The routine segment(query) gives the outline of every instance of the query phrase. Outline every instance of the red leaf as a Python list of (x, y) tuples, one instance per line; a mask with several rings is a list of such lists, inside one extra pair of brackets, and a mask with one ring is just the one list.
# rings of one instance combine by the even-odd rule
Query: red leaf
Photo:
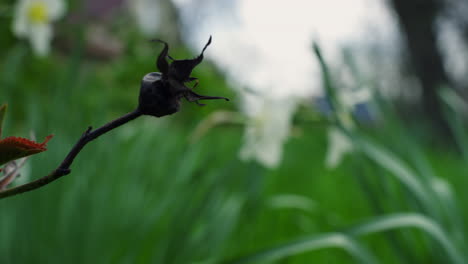
[(50, 135), (45, 138), (44, 143), (38, 143), (25, 138), (15, 137), (8, 137), (0, 140), (0, 166), (10, 161), (18, 159), (27, 156), (42, 152), (47, 150), (46, 147), (46, 143), (54, 136)]

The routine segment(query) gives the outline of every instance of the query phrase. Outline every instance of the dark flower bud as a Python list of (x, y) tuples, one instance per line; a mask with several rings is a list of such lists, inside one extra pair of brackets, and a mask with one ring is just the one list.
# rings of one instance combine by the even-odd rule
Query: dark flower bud
[(143, 114), (148, 115), (159, 117), (172, 114), (178, 112), (180, 107), (180, 100), (174, 95), (173, 90), (169, 87), (169, 83), (161, 81), (162, 74), (158, 72), (152, 72), (144, 76), (142, 80), (141, 85), (139, 99), (139, 109)]
[[(194, 59), (180, 60), (175, 60), (170, 57), (168, 53), (169, 48), (166, 42), (159, 40), (153, 40), (164, 44), (164, 48), (158, 57), (156, 64), (161, 72), (155, 72), (149, 73), (143, 77), (141, 85), (139, 100), (139, 110), (144, 114), (159, 117), (172, 114), (178, 111), (180, 107), (180, 102), (181, 98), (185, 98), (188, 102), (195, 102), (199, 105), (203, 105), (197, 100), (222, 99), (229, 101), (229, 99), (222, 97), (208, 96), (200, 95), (192, 91), (198, 84), (198, 78), (189, 76), (193, 69), (203, 61), (203, 53), (211, 42), (211, 36), (208, 42), (203, 49), (200, 55)], [(197, 81), (192, 89), (184, 84), (191, 81)], [(174, 61), (170, 64), (166, 61), (166, 57)]]

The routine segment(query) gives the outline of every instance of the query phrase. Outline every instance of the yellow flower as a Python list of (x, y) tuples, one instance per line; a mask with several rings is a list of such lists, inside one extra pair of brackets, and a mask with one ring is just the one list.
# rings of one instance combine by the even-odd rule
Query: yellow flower
[(28, 10), (28, 17), (32, 24), (38, 24), (47, 22), (47, 8), (44, 2), (40, 1), (32, 2)]

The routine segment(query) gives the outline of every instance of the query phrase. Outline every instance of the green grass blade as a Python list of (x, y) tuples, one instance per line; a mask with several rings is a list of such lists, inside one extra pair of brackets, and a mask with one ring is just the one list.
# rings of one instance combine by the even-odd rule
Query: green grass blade
[(441, 204), (441, 206), (446, 218), (446, 222), (448, 223), (448, 230), (450, 230), (452, 238), (457, 240), (461, 244), (466, 245), (465, 232), (463, 221), (462, 210), (461, 210), (456, 198), (452, 187), (449, 182), (444, 179), (440, 177), (434, 177), (431, 182), (431, 186), (438, 198)]
[[(359, 141), (362, 150), (369, 158), (392, 173), (416, 198), (427, 212), (436, 219), (442, 220), (440, 208), (456, 232), (462, 232), (463, 226), (460, 222), (461, 218), (458, 207), (453, 196), (453, 192), (449, 184), (439, 178), (437, 178), (425, 162), (421, 158), (414, 158), (416, 164), (420, 161), (419, 168), (422, 173), (427, 173), (426, 177), (419, 177), (414, 171), (395, 155), (389, 151), (368, 139), (364, 139)], [(457, 241), (464, 241), (460, 237)], [(424, 183), (427, 179), (431, 182)]]
[(314, 52), (316, 56), (320, 66), (320, 68), (322, 72), (323, 83), (323, 87), (325, 88), (326, 95), (328, 95), (327, 99), (329, 100), (330, 105), (331, 109), (335, 112), (339, 109), (340, 105), (337, 99), (336, 90), (334, 84), (330, 75), (330, 71), (328, 66), (326, 63), (322, 53), (321, 49), (318, 44), (319, 43), (314, 42), (312, 46)]
[(339, 248), (344, 250), (354, 257), (357, 261), (357, 263), (377, 263), (375, 257), (351, 237), (341, 233), (328, 233), (326, 234), (318, 235), (290, 242), (280, 246), (267, 250), (263, 251), (247, 257), (225, 263), (228, 264), (259, 263), (269, 262), (278, 260), (301, 253), (327, 248)]
[(425, 209), (433, 215), (437, 215), (437, 213), (432, 207), (435, 201), (429, 196), (430, 192), (413, 170), (395, 155), (383, 147), (378, 145), (369, 139), (355, 136), (355, 139), (358, 146), (367, 157), (383, 168), (391, 172), (405, 187), (409, 189)]
[(442, 228), (435, 222), (431, 219), (420, 214), (410, 213), (401, 213), (399, 214), (392, 214), (374, 218), (362, 224), (356, 226), (343, 233), (329, 233), (310, 237), (293, 241), (277, 247), (270, 249), (236, 260), (226, 263), (233, 264), (254, 263), (274, 261), (290, 256), (314, 250), (326, 248), (340, 248), (346, 251), (356, 259), (360, 263), (376, 263), (375, 257), (371, 254), (353, 238), (397, 229), (408, 228), (417, 228), (426, 233), (432, 238), (440, 244), (447, 254), (450, 260), (449, 263), (460, 264), (464, 263), (464, 257), (448, 237)]
[(455, 140), (459, 148), (462, 153), (465, 160), (468, 161), (468, 138), (466, 135), (466, 127), (465, 129), (463, 118), (459, 113), (468, 113), (468, 108), (467, 103), (451, 89), (447, 88), (442, 88), (444, 89), (440, 89), (439, 95), (444, 102), (446, 107), (445, 112), (445, 116), (455, 137)]
[(302, 195), (292, 194), (279, 194), (270, 198), (267, 202), (267, 207), (274, 209), (296, 209), (301, 210), (305, 212), (313, 212), (317, 205), (315, 201), (312, 200), (308, 197)]
[(394, 229), (409, 228), (417, 228), (428, 234), (442, 246), (451, 260), (449, 263), (460, 264), (465, 263), (463, 255), (460, 253), (441, 227), (435, 222), (429, 218), (420, 214), (410, 213), (405, 214), (393, 214), (375, 218), (367, 222), (349, 230), (348, 234), (358, 236), (362, 236), (374, 233), (382, 232)]

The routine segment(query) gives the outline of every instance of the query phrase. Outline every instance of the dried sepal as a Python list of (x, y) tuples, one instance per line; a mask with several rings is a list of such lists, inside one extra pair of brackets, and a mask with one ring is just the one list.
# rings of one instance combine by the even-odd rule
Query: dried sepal
[(166, 60), (167, 55), (168, 57), (168, 52), (169, 48), (167, 43), (163, 41), (158, 39), (155, 39), (151, 41), (154, 42), (159, 42), (164, 44), (164, 47), (157, 59), (156, 64), (157, 68), (161, 71), (162, 74), (166, 76), (168, 75), (169, 65), (167, 61)]
[(193, 70), (197, 65), (201, 63), (204, 57), (204, 52), (206, 49), (211, 43), (212, 38), (211, 35), (207, 43), (204, 47), (200, 55), (193, 59), (177, 60), (173, 60), (169, 67), (168, 78), (174, 80), (184, 83), (192, 80), (190, 76)]

